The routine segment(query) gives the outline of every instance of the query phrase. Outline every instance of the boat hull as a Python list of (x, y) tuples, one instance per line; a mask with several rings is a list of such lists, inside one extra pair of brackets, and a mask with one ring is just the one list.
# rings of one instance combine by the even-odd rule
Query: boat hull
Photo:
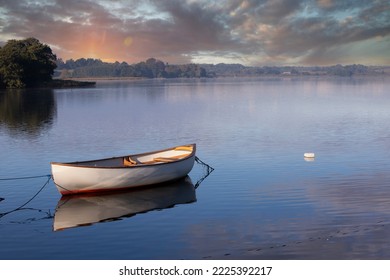
[[(176, 161), (164, 163), (150, 164), (141, 164), (133, 166), (103, 166), (98, 164), (92, 165), (93, 161), (88, 162), (90, 166), (80, 163), (74, 164), (52, 163), (51, 165), (53, 180), (59, 192), (63, 195), (91, 192), (105, 191), (146, 186), (172, 181), (185, 177), (192, 170), (195, 160), (195, 145), (192, 152), (184, 158)], [(114, 162), (121, 157), (105, 160)], [(97, 162), (104, 162), (104, 160), (96, 161)]]

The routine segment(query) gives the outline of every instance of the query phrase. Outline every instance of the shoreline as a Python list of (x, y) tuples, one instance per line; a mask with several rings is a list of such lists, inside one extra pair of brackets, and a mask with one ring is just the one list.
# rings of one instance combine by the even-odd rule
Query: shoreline
[[(84, 82), (96, 81), (115, 80), (139, 80), (152, 79), (154, 78), (136, 77), (81, 77), (75, 77), (75, 78), (57, 79), (59, 80), (67, 81)], [(57, 80), (56, 79), (52, 79), (55, 80)]]
[(157, 78), (135, 77), (94, 77), (72, 78), (63, 79), (62, 81), (78, 82), (83, 83), (95, 83), (101, 81), (132, 81), (155, 80), (167, 80), (165, 81), (174, 80), (204, 80), (227, 79), (281, 79), (285, 80), (290, 79), (350, 79), (369, 79), (373, 80), (378, 79), (385, 79), (390, 78), (390, 75), (354, 75), (348, 76), (326, 75), (260, 75), (256, 76), (250, 75), (225, 75), (227, 76), (221, 75), (222, 76), (208, 77), (188, 77), (166, 78)]
[(38, 86), (34, 87), (35, 88), (48, 88), (52, 89), (65, 88), (75, 88), (88, 87), (92, 87), (96, 85), (95, 81), (76, 80), (60, 79), (54, 79), (50, 81)]

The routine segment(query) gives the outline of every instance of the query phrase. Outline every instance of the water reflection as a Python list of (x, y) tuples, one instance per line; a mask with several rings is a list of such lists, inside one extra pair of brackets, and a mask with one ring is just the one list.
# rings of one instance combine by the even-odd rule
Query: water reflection
[(69, 196), (64, 196), (58, 201), (55, 214), (53, 227), (54, 231), (89, 225), (100, 222), (113, 221), (125, 217), (130, 217), (140, 213), (144, 213), (153, 210), (169, 208), (175, 205), (196, 202), (196, 197), (195, 188), (189, 176), (183, 179), (173, 183), (161, 186), (143, 189), (131, 190), (95, 195), (89, 194)]
[[(199, 155), (218, 170), (203, 182), (201, 192), (196, 192), (197, 203), (156, 211), (115, 222), (94, 224), (92, 220), (75, 222), (94, 225), (60, 232), (51, 232), (54, 220), (53, 214), (59, 197), (53, 185), (36, 197), (28, 207), (42, 209), (12, 212), (1, 219), (0, 259), (54, 259), (53, 248), (61, 252), (61, 258), (70, 259), (153, 259), (245, 258), (262, 259), (340, 259), (389, 258), (390, 155), (390, 109), (389, 81), (354, 82), (349, 79), (304, 78), (283, 81), (271, 80), (227, 79), (209, 80), (205, 83), (151, 82), (151, 86), (123, 82), (120, 86), (98, 83), (97, 88), (54, 90), (54, 96), (58, 112), (50, 132), (30, 142), (16, 141), (0, 130), (0, 177), (46, 174), (49, 161), (55, 158), (72, 159), (94, 154), (105, 157), (131, 150), (147, 150), (158, 143), (195, 142), (199, 145)], [(44, 182), (40, 180), (23, 183), (1, 184), (0, 208), (7, 210), (17, 208)], [(96, 196), (92, 207), (85, 198), (79, 214), (92, 209), (100, 211)], [(305, 162), (303, 152), (315, 152), (317, 156), (314, 162)], [(190, 174), (194, 184), (203, 169), (197, 165)], [(128, 201), (126, 211), (117, 215), (133, 215)], [(100, 219), (121, 219), (112, 215)], [(188, 212), (196, 212), (189, 220)], [(60, 217), (60, 207), (56, 219)]]
[(23, 90), (11, 89), (13, 90), (0, 91), (0, 129), (4, 130), (13, 136), (37, 136), (41, 133), (48, 130), (52, 126), (56, 113), (56, 105), (52, 89), (29, 90)]

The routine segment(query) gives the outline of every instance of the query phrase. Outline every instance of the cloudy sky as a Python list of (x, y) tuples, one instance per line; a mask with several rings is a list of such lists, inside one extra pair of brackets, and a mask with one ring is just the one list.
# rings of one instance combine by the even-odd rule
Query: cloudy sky
[(0, 41), (3, 45), (7, 40), (34, 37), (49, 45), (57, 56), (64, 59), (91, 58), (99, 58), (105, 61), (115, 61), (133, 63), (154, 57), (170, 63), (240, 63), (246, 65), (322, 65), (343, 64), (390, 65), (390, 0), (196, 0), (43, 0), (0, 0)]

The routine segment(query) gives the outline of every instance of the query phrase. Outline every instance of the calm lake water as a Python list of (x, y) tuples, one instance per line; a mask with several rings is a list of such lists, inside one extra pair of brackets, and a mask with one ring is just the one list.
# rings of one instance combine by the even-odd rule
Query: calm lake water
[[(382, 78), (301, 78), (231, 79), (180, 80), (102, 81), (93, 88), (50, 90), (7, 91), (0, 93), (0, 259), (390, 259), (390, 80)], [(50, 161), (69, 161), (93, 159), (155, 150), (188, 143), (197, 143), (197, 156), (215, 169), (195, 190), (195, 184), (207, 174), (207, 170), (197, 162), (187, 179), (170, 185), (110, 195), (62, 198), (46, 175), (50, 174)], [(313, 152), (317, 155), (313, 161), (304, 160), (304, 152)], [(44, 176), (36, 178), (5, 180), (25, 176)]]

